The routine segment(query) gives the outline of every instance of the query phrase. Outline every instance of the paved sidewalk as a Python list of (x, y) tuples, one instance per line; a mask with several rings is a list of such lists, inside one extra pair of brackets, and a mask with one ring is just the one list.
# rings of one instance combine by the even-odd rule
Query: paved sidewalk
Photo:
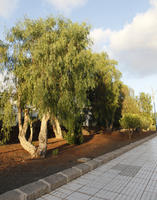
[(152, 139), (133, 149), (111, 161), (82, 176), (67, 184), (53, 191), (49, 194), (43, 196), (37, 200), (95, 200), (157, 200), (157, 137)]

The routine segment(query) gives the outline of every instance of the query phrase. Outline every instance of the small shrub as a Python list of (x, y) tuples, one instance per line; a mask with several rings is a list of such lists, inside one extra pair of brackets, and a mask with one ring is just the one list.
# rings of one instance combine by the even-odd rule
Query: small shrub
[(58, 149), (54, 149), (52, 152), (52, 155), (56, 155), (54, 156), (58, 155), (59, 151)]
[(130, 136), (132, 132), (138, 129), (142, 129), (146, 130), (150, 128), (151, 127), (153, 122), (152, 119), (152, 118), (141, 115), (128, 113), (124, 115), (123, 116), (120, 121), (120, 123), (121, 127), (125, 129), (129, 129), (129, 135), (130, 133), (129, 137), (132, 137)]
[(131, 114), (130, 113), (123, 115), (123, 116), (120, 120), (120, 124), (122, 128), (127, 129), (129, 129), (130, 132), (132, 130), (133, 131), (138, 128), (141, 128), (141, 120), (140, 116), (136, 114)]
[(67, 142), (69, 144), (75, 144), (74, 140), (74, 136), (75, 137), (73, 132), (69, 131), (68, 132), (64, 134), (64, 138)]
[(141, 129), (147, 130), (147, 129), (151, 128), (153, 122), (152, 118), (143, 116), (141, 116)]
[(68, 144), (82, 144), (84, 139), (82, 133), (77, 133), (77, 134), (73, 132), (69, 131), (64, 135), (64, 139), (67, 140)]

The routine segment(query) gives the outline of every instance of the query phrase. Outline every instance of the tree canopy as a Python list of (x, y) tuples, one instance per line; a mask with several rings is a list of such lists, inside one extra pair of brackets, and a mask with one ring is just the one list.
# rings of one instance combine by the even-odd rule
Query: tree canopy
[(101, 53), (103, 54), (94, 54), (95, 62), (96, 75), (95, 76), (96, 83), (97, 83), (95, 88), (91, 91), (90, 90), (89, 97), (91, 102), (91, 106), (92, 110), (91, 111), (93, 115), (93, 120), (96, 121), (99, 126), (104, 126), (108, 128), (113, 125), (115, 117), (115, 113), (119, 106), (118, 102), (120, 93), (120, 89), (121, 81), (120, 82), (121, 75), (120, 71), (116, 69), (115, 65), (118, 63), (112, 59), (111, 61), (106, 53)]
[(15, 88), (14, 93), (14, 99), (18, 108), (18, 119), (20, 120), (23, 111), (25, 118), (24, 123), (18, 122), (21, 127), (22, 132), (27, 130), (27, 125), (30, 121), (29, 116), (29, 111), (34, 108), (38, 113), (41, 120), (48, 120), (53, 115), (59, 119), (68, 130), (74, 133), (78, 129), (82, 122), (80, 117), (83, 113), (84, 108), (88, 106), (87, 91), (95, 86), (94, 73), (94, 61), (93, 56), (89, 48), (90, 42), (88, 35), (89, 35), (89, 27), (84, 23), (81, 24), (73, 23), (69, 20), (61, 18), (54, 19), (56, 18), (51, 18), (34, 20), (26, 19), (13, 27), (7, 35), (6, 39), (7, 41), (7, 45), (1, 45), (2, 58), (1, 62), (3, 70), (6, 70), (13, 75), (14, 84)]

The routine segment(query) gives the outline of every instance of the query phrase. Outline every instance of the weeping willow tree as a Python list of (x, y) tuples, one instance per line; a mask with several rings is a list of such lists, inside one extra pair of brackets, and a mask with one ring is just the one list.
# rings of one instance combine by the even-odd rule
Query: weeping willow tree
[[(94, 65), (93, 56), (89, 48), (90, 44), (89, 35), (89, 27), (84, 23), (81, 24), (73, 23), (69, 20), (61, 18), (56, 19), (51, 17), (46, 19), (39, 19), (35, 20), (25, 19), (14, 26), (8, 33), (6, 37), (6, 44), (1, 42), (0, 55), (1, 69), (6, 71), (11, 74), (12, 80), (15, 88), (12, 94), (18, 111), (17, 111), (19, 131), (19, 140), (24, 149), (30, 153), (32, 157), (41, 156), (45, 156), (47, 147), (47, 122), (51, 118), (56, 132), (60, 131), (60, 121), (65, 126), (73, 137), (77, 139), (77, 143), (79, 143), (80, 129), (82, 123), (83, 109), (89, 105), (87, 98), (87, 90), (94, 87), (95, 83), (94, 76)], [(39, 136), (39, 146), (36, 148), (30, 141), (26, 140), (26, 133), (30, 123), (31, 123), (30, 112), (34, 109), (38, 114), (41, 121), (41, 124)], [(62, 133), (60, 132), (58, 137), (62, 137)]]

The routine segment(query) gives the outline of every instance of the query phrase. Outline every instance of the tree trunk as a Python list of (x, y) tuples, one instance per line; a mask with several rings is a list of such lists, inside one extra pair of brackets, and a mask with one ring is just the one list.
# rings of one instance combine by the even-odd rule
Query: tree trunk
[(33, 135), (33, 124), (31, 120), (30, 125), (30, 135), (28, 140), (31, 144), (32, 143)]
[(112, 133), (113, 127), (113, 123), (111, 123), (109, 129)]
[(106, 130), (109, 130), (109, 124), (108, 120), (105, 120), (106, 124)]
[(55, 133), (56, 138), (61, 139), (63, 139), (62, 131), (58, 120), (55, 116), (52, 117), (53, 121), (53, 125), (52, 123), (54, 133)]
[(129, 129), (129, 140), (133, 139), (132, 138), (132, 130)]
[(28, 114), (28, 110), (25, 110), (24, 113), (24, 122), (22, 126), (22, 111), (19, 105), (18, 110), (18, 117), (19, 129), (19, 133), (18, 137), (21, 145), (27, 152), (29, 152), (32, 158), (35, 157), (36, 150), (35, 146), (31, 144), (31, 143), (27, 141), (25, 136), (28, 128), (29, 117)]
[(42, 118), (41, 124), (40, 131), (38, 139), (39, 140), (39, 144), (36, 154), (37, 157), (41, 156), (39, 157), (45, 157), (47, 149), (47, 123), (49, 119), (49, 114), (47, 113), (48, 114), (44, 114)]
[(112, 114), (112, 116), (110, 126), (111, 132), (113, 129), (114, 120), (115, 112), (112, 113)]

